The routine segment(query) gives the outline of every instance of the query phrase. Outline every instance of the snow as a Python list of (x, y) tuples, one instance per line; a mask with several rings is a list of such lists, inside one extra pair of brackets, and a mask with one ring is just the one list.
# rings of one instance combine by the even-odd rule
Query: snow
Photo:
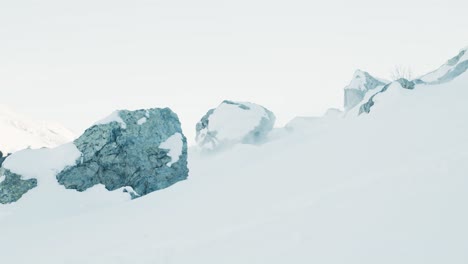
[[(190, 148), (189, 153), (190, 174), (188, 179), (171, 187), (129, 202), (115, 192), (107, 192), (101, 185), (81, 194), (50, 183), (51, 188), (33, 190), (17, 203), (0, 207), (0, 249), (4, 263), (100, 263), (224, 263), (296, 263), (359, 264), (390, 263), (413, 264), (466, 263), (468, 259), (468, 211), (464, 210), (468, 196), (468, 162), (468, 129), (466, 101), (468, 77), (466, 73), (449, 82), (437, 85), (418, 85), (411, 91), (392, 84), (386, 93), (379, 94), (370, 114), (325, 120), (319, 125), (297, 122), (294, 131), (261, 146), (239, 145), (215, 155), (203, 155)], [(40, 160), (31, 161), (30, 166), (38, 166), (39, 171), (28, 169), (29, 176), (42, 174), (41, 179), (53, 178), (53, 172), (45, 167), (58, 168), (68, 162)], [(42, 166), (40, 162), (54, 163)]]
[(32, 120), (32, 118), (17, 113), (5, 105), (0, 105), (0, 150), (5, 154), (14, 152), (22, 149), (29, 148), (54, 147), (71, 141), (76, 137), (73, 133), (58, 124), (50, 122)]
[(182, 154), (183, 146), (183, 142), (182, 135), (179, 133), (175, 133), (166, 140), (159, 145), (159, 148), (169, 150), (168, 154), (171, 158), (171, 161), (166, 164), (166, 165), (170, 167), (173, 164), (177, 162)]
[(118, 109), (111, 114), (105, 118), (93, 124), (96, 125), (102, 125), (110, 123), (115, 122), (119, 123), (122, 128), (124, 129), (126, 128), (126, 124), (120, 116), (120, 112)]
[(141, 117), (143, 118), (140, 118), (137, 122), (138, 125), (142, 125), (142, 124), (146, 123), (147, 119), (146, 117)]
[(37, 178), (38, 182), (48, 180), (47, 176), (43, 178), (46, 175), (50, 174), (49, 172), (57, 173), (67, 166), (75, 165), (76, 160), (80, 159), (81, 153), (73, 143), (68, 143), (53, 149), (44, 148), (36, 150), (27, 149), (19, 151), (8, 157), (4, 162), (3, 167), (15, 173), (23, 176), (23, 179)]
[[(238, 105), (223, 103), (218, 106), (209, 118), (209, 123), (208, 127), (209, 131), (215, 131), (217, 132), (216, 136), (218, 141), (235, 141), (240, 140), (257, 126), (263, 117), (267, 118), (268, 116), (264, 108), (258, 105), (246, 102), (241, 102), (239, 103), (251, 108), (247, 110), (240, 108)], [(201, 134), (206, 133), (206, 131), (201, 131)]]
[(55, 177), (57, 173), (61, 171), (68, 166), (74, 165), (81, 155), (81, 153), (73, 143), (68, 143), (53, 149), (44, 148), (35, 150), (29, 149), (19, 151), (8, 157), (3, 163), (3, 167), (14, 173), (21, 175), (23, 179), (36, 178), (39, 185), (23, 195), (19, 202), (7, 205), (0, 205), (0, 222), (5, 223), (17, 223), (21, 225), (30, 224), (32, 218), (36, 222), (47, 221), (51, 219), (58, 219), (95, 209), (109, 206), (113, 204), (120, 204), (130, 199), (128, 194), (123, 193), (121, 189), (111, 192), (107, 191), (103, 185), (97, 185), (81, 193), (74, 190), (68, 190), (58, 183)]

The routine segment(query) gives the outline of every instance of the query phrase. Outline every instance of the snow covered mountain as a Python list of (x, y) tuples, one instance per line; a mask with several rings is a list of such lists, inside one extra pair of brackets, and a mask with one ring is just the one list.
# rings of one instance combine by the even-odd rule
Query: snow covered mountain
[[(468, 72), (455, 70), (456, 77), (435, 82), (404, 80), (389, 83), (384, 91), (372, 89), (373, 103), (368, 114), (343, 114), (333, 109), (322, 119), (299, 118), (289, 124), (292, 129), (264, 145), (237, 144), (230, 149), (209, 156), (189, 149), (189, 178), (169, 188), (132, 200), (116, 192), (106, 192), (101, 184), (81, 193), (63, 188), (57, 183), (54, 176), (61, 170), (57, 161), (63, 152), (55, 151), (54, 156), (32, 168), (20, 164), (28, 164), (28, 156), (16, 154), (19, 169), (42, 174), (42, 182), (55, 192), (32, 190), (16, 203), (0, 206), (0, 247), (2, 260), (6, 263), (213, 263), (281, 263), (372, 264), (376, 263), (431, 264), (468, 262), (468, 212), (464, 210), (468, 196), (468, 129), (466, 101), (468, 94)], [(354, 111), (370, 101), (365, 99), (350, 111)]]
[(0, 151), (6, 154), (26, 148), (56, 147), (57, 146), (71, 141), (75, 138), (74, 134), (59, 124), (34, 120), (28, 117), (15, 112), (5, 105), (0, 105)]

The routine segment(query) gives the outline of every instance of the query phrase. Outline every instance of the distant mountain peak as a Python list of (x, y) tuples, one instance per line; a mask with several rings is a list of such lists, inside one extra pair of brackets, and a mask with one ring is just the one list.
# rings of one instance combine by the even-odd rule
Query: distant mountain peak
[(0, 104), (0, 129), (1, 133), (0, 138), (0, 150), (5, 154), (9, 153), (30, 147), (33, 148), (50, 147), (54, 147), (64, 143), (72, 141), (75, 137), (73, 133), (59, 124), (51, 122), (39, 121), (18, 113), (8, 106)]

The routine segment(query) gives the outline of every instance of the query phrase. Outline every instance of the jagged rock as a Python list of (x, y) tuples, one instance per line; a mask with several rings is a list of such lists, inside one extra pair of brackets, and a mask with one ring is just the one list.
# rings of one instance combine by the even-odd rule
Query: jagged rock
[(116, 112), (108, 118), (87, 129), (84, 134), (73, 142), (82, 154), (75, 166), (67, 167), (57, 175), (58, 182), (67, 188), (83, 191), (97, 184), (102, 184), (109, 190), (114, 190), (124, 187), (130, 187), (134, 190), (130, 193), (133, 198), (144, 195), (157, 190), (165, 188), (179, 181), (186, 179), (188, 175), (187, 160), (187, 144), (186, 139), (182, 132), (178, 116), (168, 108), (156, 109), (129, 111), (124, 110)]
[(411, 81), (408, 80), (404, 78), (399, 78), (401, 79), (396, 80), (401, 86), (403, 88), (413, 90), (415, 86), (415, 82)]
[(454, 57), (446, 62), (446, 63), (436, 70), (425, 75), (419, 78), (422, 82), (429, 84), (438, 84), (447, 82), (452, 80), (460, 75), (465, 72), (468, 68), (468, 47), (459, 52), (459, 54)]
[(6, 155), (4, 158), (3, 154), (4, 155), (0, 150), (0, 168), (3, 162), (6, 158)]
[(20, 175), (16, 174), (4, 169), (0, 169), (0, 175), (2, 175), (0, 178), (0, 204), (6, 204), (18, 201), (25, 193), (34, 188), (37, 187), (37, 179), (32, 179), (22, 180)]
[(268, 134), (273, 128), (276, 119), (274, 114), (264, 107), (256, 104), (245, 102), (235, 102), (225, 100), (217, 108), (209, 110), (196, 125), (196, 143), (204, 150), (209, 150), (220, 149), (237, 143), (252, 144), (259, 144), (264, 142)]
[(466, 60), (456, 65), (453, 69), (443, 76), (439, 78), (437, 83), (442, 83), (450, 81), (454, 79), (465, 72), (468, 68), (468, 60)]
[(360, 103), (364, 98), (367, 92), (383, 86), (387, 83), (386, 82), (373, 77), (369, 73), (359, 70), (357, 70), (354, 74), (353, 78), (349, 85), (345, 87), (344, 92), (344, 108), (346, 111), (349, 110)]

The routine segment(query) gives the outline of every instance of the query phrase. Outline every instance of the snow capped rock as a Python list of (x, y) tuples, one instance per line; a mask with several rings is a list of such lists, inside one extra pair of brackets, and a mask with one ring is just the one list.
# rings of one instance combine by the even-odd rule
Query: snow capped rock
[(55, 147), (61, 144), (72, 141), (75, 137), (74, 134), (65, 128), (58, 124), (48, 122), (36, 121), (30, 118), (15, 112), (6, 106), (0, 104), (0, 150), (5, 155), (12, 152), (27, 148)]
[(443, 83), (451, 80), (463, 73), (468, 69), (468, 47), (461, 50), (458, 55), (447, 61), (446, 63), (436, 70), (425, 75), (419, 78), (422, 81), (426, 83), (433, 84)]
[[(23, 150), (10, 155), (3, 163), (2, 181), (0, 185), (0, 203), (10, 203), (16, 201), (33, 188), (51, 188), (56, 191), (58, 183), (68, 188), (83, 192), (97, 185), (102, 185), (109, 191), (120, 190), (134, 197), (142, 196), (154, 191), (165, 188), (179, 181), (186, 179), (188, 175), (187, 160), (187, 146), (186, 139), (183, 135), (177, 115), (168, 108), (156, 109), (130, 111), (124, 110), (114, 112), (111, 117), (97, 123), (85, 131), (83, 135), (71, 143), (65, 144), (54, 149)], [(147, 122), (138, 122), (144, 117)]]
[(388, 82), (387, 81), (379, 79), (376, 78), (372, 76), (367, 72), (357, 69), (359, 70), (356, 70), (350, 83), (343, 89), (353, 89), (362, 91), (366, 91), (374, 89), (379, 86), (384, 84)]
[(261, 143), (265, 140), (267, 135), (272, 129), (276, 119), (274, 114), (263, 106), (247, 102), (234, 102), (225, 100), (217, 108), (209, 110), (206, 115), (202, 118), (196, 126), (196, 141), (199, 147), (205, 150), (210, 150), (219, 149), (236, 143), (253, 144), (257, 144)]
[[(126, 128), (126, 124), (120, 116), (120, 112), (121, 111), (117, 110), (113, 112), (108, 116), (94, 123), (94, 125), (103, 125), (115, 122), (119, 123), (124, 130)], [(142, 119), (143, 118), (146, 118), (144, 117), (138, 120), (138, 123), (140, 123)]]
[[(109, 122), (101, 123), (90, 128), (74, 142), (82, 154), (75, 165), (67, 168), (57, 175), (58, 182), (67, 188), (83, 191), (97, 184), (102, 184), (109, 190), (114, 190), (124, 187), (132, 187), (135, 192), (141, 196), (157, 190), (165, 188), (179, 181), (186, 179), (188, 175), (187, 160), (187, 144), (186, 139), (183, 135), (177, 115), (168, 108), (160, 109), (155, 109), (131, 111), (124, 110), (115, 112)], [(146, 122), (141, 122), (141, 118), (145, 118)]]
[(8, 157), (4, 162), (0, 174), (4, 176), (5, 181), (0, 184), (0, 203), (10, 203), (15, 202), (32, 189), (39, 185), (47, 190), (49, 186), (59, 187), (55, 179), (55, 175), (66, 167), (74, 164), (81, 154), (74, 144), (71, 142), (52, 149), (45, 148), (37, 149), (26, 149), (16, 152)]
[(401, 78), (384, 86), (376, 92), (368, 93), (364, 99), (364, 103), (360, 105), (358, 114), (366, 113), (370, 113), (372, 108), (376, 102), (376, 98), (381, 98), (386, 96), (385, 94), (390, 90), (396, 90), (400, 89), (411, 90), (421, 87), (425, 88), (429, 86), (441, 84), (452, 81), (465, 73), (468, 68), (468, 49), (462, 49), (459, 54), (451, 59), (445, 64), (438, 69), (415, 80), (409, 80)]
[(364, 97), (368, 91), (373, 90), (379, 87), (383, 87), (388, 81), (378, 79), (372, 76), (368, 73), (364, 71), (358, 70), (354, 74), (353, 78), (348, 86), (344, 87), (344, 107), (346, 111), (352, 108), (361, 102)]

